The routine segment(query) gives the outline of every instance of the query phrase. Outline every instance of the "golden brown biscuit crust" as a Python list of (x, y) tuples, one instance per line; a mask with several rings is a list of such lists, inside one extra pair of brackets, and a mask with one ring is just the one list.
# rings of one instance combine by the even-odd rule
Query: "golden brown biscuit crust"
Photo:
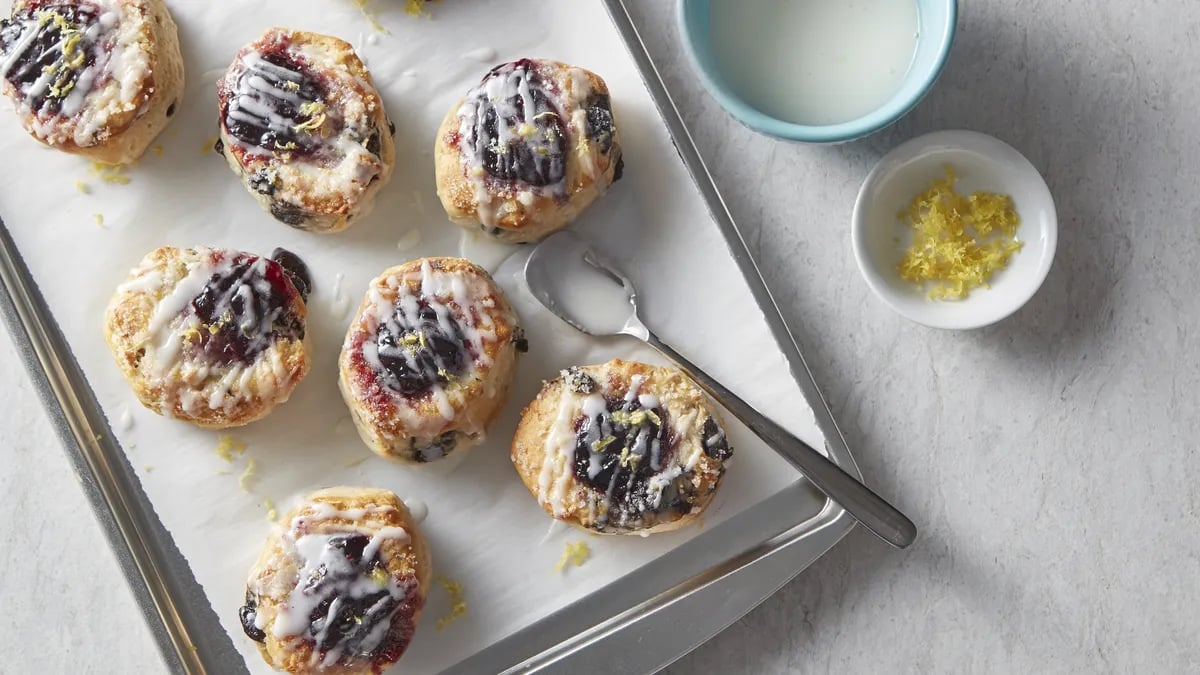
[[(677, 529), (697, 519), (712, 500), (731, 454), (718, 414), (712, 404), (690, 379), (676, 369), (617, 360), (602, 364), (569, 369), (545, 384), (534, 401), (526, 407), (511, 446), (510, 458), (528, 489), (551, 516), (587, 530), (607, 534), (649, 534)], [(635, 423), (629, 422), (616, 438), (605, 441), (599, 433), (590, 461), (599, 478), (592, 485), (577, 472), (589, 464), (577, 457), (577, 442), (589, 425), (596, 425), (597, 415), (602, 410), (608, 424), (615, 425), (613, 407), (639, 411), (656, 411)], [(642, 459), (636, 458), (635, 430), (648, 429), (650, 438), (659, 438), (664, 449), (659, 467), (651, 467), (651, 453), (647, 448)], [(605, 498), (610, 485), (633, 485), (623, 497)]]
[[(517, 344), (523, 340), (516, 314), (487, 271), (462, 258), (422, 258), (388, 269), (372, 281), (347, 334), (339, 361), (339, 385), (363, 440), (377, 454), (410, 464), (430, 461), (478, 443), (502, 408), (515, 370)], [(415, 304), (442, 306), (464, 332), (461, 342), (468, 361), (461, 374), (448, 373), (446, 380), (406, 394), (393, 387), (369, 354), (378, 339), (383, 314), (397, 315), (395, 307), (402, 295)], [(409, 332), (411, 351), (426, 355), (430, 346), (417, 332)], [(474, 329), (477, 339), (470, 339)]]
[[(297, 675), (313, 673), (344, 675), (379, 673), (400, 658), (411, 640), (424, 606), (432, 574), (430, 554), (424, 536), (404, 502), (390, 491), (371, 488), (333, 487), (307, 495), (302, 505), (286, 514), (279, 522), (249, 574), (246, 595), (250, 624), (262, 632), (259, 648), (264, 660), (273, 667)], [(297, 587), (304, 563), (295, 542), (306, 535), (337, 535), (341, 534), (379, 536), (379, 560), (390, 580), (378, 579), (381, 589), (389, 583), (404, 596), (390, 619), (386, 635), (369, 655), (346, 656), (327, 665), (321, 663), (329, 653), (322, 654), (308, 631), (278, 636), (273, 626), (287, 607), (291, 592)], [(407, 536), (381, 536), (394, 531), (389, 528), (401, 528)], [(244, 608), (243, 625), (248, 621)]]
[[(508, 244), (538, 241), (571, 222), (621, 175), (621, 153), (619, 137), (609, 101), (609, 92), (604, 80), (591, 71), (553, 60), (528, 59), (496, 67), (479, 86), (451, 108), (439, 129), (435, 146), (435, 157), (438, 194), (450, 219), (466, 229), (477, 230)], [(477, 96), (488, 96), (487, 84), (498, 72), (511, 74), (514, 66), (531, 75), (546, 93), (544, 106), (556, 108), (539, 114), (556, 114), (562, 134), (563, 178), (548, 185), (534, 186), (519, 179), (501, 179), (489, 173), (472, 145)], [(557, 133), (552, 126), (517, 128), (515, 134)], [(517, 146), (504, 146), (499, 152), (512, 153)], [(532, 152), (544, 152), (545, 148), (534, 147)]]

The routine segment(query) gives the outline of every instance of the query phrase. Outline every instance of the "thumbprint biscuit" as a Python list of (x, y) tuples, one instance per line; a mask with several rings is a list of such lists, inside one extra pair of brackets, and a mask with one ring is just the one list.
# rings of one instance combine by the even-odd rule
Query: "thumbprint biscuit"
[(487, 272), (466, 260), (458, 258), (421, 258), (387, 270), (372, 282), (345, 339), (340, 359), (340, 386), (362, 438), (375, 453), (404, 462), (428, 462), (479, 443), (504, 404), (515, 370), (516, 352), (524, 343), (516, 315)]
[(648, 534), (676, 529), (698, 518), (714, 497), (732, 453), (718, 414), (698, 387), (679, 370), (614, 359), (606, 364), (571, 368), (545, 384), (535, 400), (526, 407), (512, 444), (511, 459), (526, 486), (549, 515), (573, 525), (603, 534)]
[(150, 252), (118, 288), (106, 312), (105, 336), (118, 364), (140, 401), (152, 411), (214, 429), (243, 425), (263, 417), (285, 400), (309, 370), (309, 354), (306, 342), (306, 294), (310, 286), (306, 269), (296, 256), (279, 248), (273, 259), (233, 250), (165, 247)]
[(621, 150), (606, 83), (595, 73), (557, 61), (524, 59), (495, 67), (447, 114), (438, 133), (435, 149), (437, 192), (451, 220), (468, 229), (480, 230), (504, 243), (535, 242), (568, 224), (622, 175)]
[(176, 26), (162, 0), (18, 0), (13, 3), (10, 17), (0, 22), (0, 52), (3, 90), (13, 101), (23, 125), (32, 136), (46, 145), (108, 164), (126, 164), (138, 159), (176, 111), (184, 86), (184, 73)]
[(395, 164), (394, 135), (380, 96), (366, 68), (349, 44), (337, 38), (308, 32), (274, 28), (240, 51), (218, 86), (220, 141), (218, 148), (253, 197), (278, 220), (298, 229), (323, 233), (339, 232), (369, 213), (379, 190), (388, 182)]

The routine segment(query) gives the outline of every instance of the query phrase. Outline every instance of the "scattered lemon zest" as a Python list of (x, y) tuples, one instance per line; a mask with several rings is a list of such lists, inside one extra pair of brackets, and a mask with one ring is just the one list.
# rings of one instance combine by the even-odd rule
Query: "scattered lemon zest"
[(200, 151), (203, 155), (213, 151), (216, 144), (221, 138), (218, 136), (213, 136), (206, 139), (206, 140)]
[(148, 464), (143, 467), (144, 471), (148, 473), (153, 471), (153, 466)]
[(599, 453), (605, 452), (605, 449), (617, 439), (613, 436), (609, 435), (594, 441), (591, 445), (592, 451)]
[(164, 146), (160, 144), (161, 145), (155, 145), (152, 149), (157, 157), (162, 157), (165, 150)]
[(117, 164), (108, 164), (94, 161), (91, 165), (91, 172), (101, 180), (108, 183), (124, 185), (130, 183), (130, 178), (124, 174), (126, 166)]
[[(431, 16), (431, 13), (426, 12), (425, 9), (431, 0), (406, 0), (405, 7), (405, 12), (412, 16), (417, 17), (423, 16), (427, 18)], [(441, 0), (434, 0), (439, 2)]]
[(268, 520), (273, 522), (277, 519), (278, 513), (272, 500), (268, 498), (263, 498), (263, 505), (267, 510), (267, 516)]
[(899, 275), (903, 280), (928, 287), (928, 297), (938, 300), (961, 300), (977, 287), (987, 288), (992, 274), (1005, 268), (1014, 254), (1022, 249), (1023, 243), (1015, 238), (1020, 219), (1010, 195), (977, 191), (967, 197), (955, 191), (956, 177), (952, 166), (946, 165), (944, 177), (933, 181), (925, 190), (915, 196), (907, 208), (898, 214), (898, 218), (913, 230), (913, 241), (898, 265)]
[(97, 225), (101, 227), (105, 227), (104, 217), (102, 213), (94, 213), (93, 217)]
[(200, 331), (199, 326), (193, 325), (184, 330), (179, 334), (182, 342), (200, 343), (202, 337)]
[(239, 487), (245, 492), (249, 492), (249, 481), (256, 476), (256, 459), (252, 456), (248, 458), (247, 465), (238, 480)]
[(581, 567), (590, 557), (591, 553), (589, 545), (585, 541), (582, 540), (574, 542), (567, 542), (563, 554), (561, 558), (554, 568), (554, 572), (559, 573), (563, 573), (568, 566)]
[(368, 574), (369, 578), (382, 588), (387, 586), (390, 576), (386, 570), (381, 567), (374, 567)]
[(287, 80), (283, 82), (283, 88), (289, 91), (296, 92), (300, 90), (301, 86), (299, 82), (292, 80)]
[(311, 135), (314, 132), (322, 128), (328, 116), (323, 112), (319, 112), (304, 122), (293, 127), (296, 132), (305, 132)]
[(75, 186), (76, 190), (84, 194), (91, 194), (91, 190), (89, 185), (85, 182), (81, 180), (75, 180)]
[(435, 577), (437, 582), (443, 586), (449, 595), (451, 607), (450, 612), (436, 621), (437, 630), (441, 630), (454, 621), (466, 615), (468, 611), (468, 606), (464, 596), (461, 583), (439, 574)]
[(232, 435), (226, 434), (221, 434), (218, 438), (218, 444), (214, 451), (216, 455), (227, 462), (232, 462), (234, 458), (235, 454), (239, 456), (244, 453), (247, 447), (245, 443), (236, 439)]
[[(368, 7), (370, 0), (353, 0), (354, 4), (373, 29), (378, 32), (385, 34), (390, 34), (387, 28), (382, 25), (378, 20), (374, 11)], [(410, 7), (413, 3), (413, 0), (409, 0), (405, 10), (412, 14)], [(418, 14), (419, 12), (419, 0), (418, 1)]]

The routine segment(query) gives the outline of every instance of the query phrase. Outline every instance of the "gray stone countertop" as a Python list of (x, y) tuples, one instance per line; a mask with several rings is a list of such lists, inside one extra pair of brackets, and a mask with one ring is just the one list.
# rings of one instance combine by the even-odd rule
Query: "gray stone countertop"
[[(1200, 374), (1200, 130), (1200, 4), (1183, 0), (1066, 2), (1026, 0), (964, 0), (953, 55), (937, 86), (917, 109), (893, 128), (860, 142), (826, 148), (788, 144), (754, 134), (731, 121), (700, 86), (680, 50), (672, 1), (632, 2), (648, 45), (797, 337), (870, 483), (909, 514), (922, 530), (915, 547), (896, 553), (859, 529), (753, 613), (669, 669), (674, 673), (911, 672), (1196, 672), (1200, 667), (1200, 457), (1196, 455)], [(1022, 311), (993, 328), (961, 333), (925, 329), (896, 316), (871, 295), (852, 261), (848, 222), (857, 187), (884, 152), (918, 133), (947, 128), (974, 129), (995, 135), (1020, 149), (1044, 174), (1058, 205), (1060, 236), (1057, 259), (1043, 289)], [(16, 673), (153, 673), (164, 667), (6, 335), (0, 338), (2, 441), (10, 461), (0, 476), (4, 630), (0, 631), (1, 671)]]

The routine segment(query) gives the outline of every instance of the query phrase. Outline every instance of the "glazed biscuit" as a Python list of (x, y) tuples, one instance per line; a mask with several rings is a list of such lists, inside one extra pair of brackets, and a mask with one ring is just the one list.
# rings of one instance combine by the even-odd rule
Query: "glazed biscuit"
[(514, 374), (517, 351), (525, 345), (515, 312), (486, 271), (461, 258), (422, 258), (387, 270), (372, 282), (347, 334), (339, 361), (341, 390), (364, 442), (375, 452), (388, 458), (411, 463), (428, 462), (479, 443), (504, 404)]
[(308, 32), (274, 28), (240, 51), (218, 86), (220, 137), (218, 149), (255, 199), (279, 221), (299, 229), (322, 233), (340, 232), (371, 211), (377, 193), (389, 180), (395, 164), (394, 133), (370, 74), (349, 43), (337, 38)]
[(118, 288), (106, 312), (105, 336), (117, 363), (141, 402), (154, 412), (210, 428), (238, 427), (263, 417), (287, 398), (309, 370), (309, 350), (305, 339), (307, 272), (297, 257), (280, 249), (274, 254), (278, 261), (233, 250), (165, 247), (150, 252)]
[(511, 446), (511, 459), (526, 486), (549, 515), (584, 529), (605, 534), (649, 534), (677, 529), (697, 519), (712, 500), (732, 453), (717, 412), (696, 385), (679, 370), (614, 359), (606, 364), (571, 368), (545, 384), (535, 400), (526, 407)]
[(450, 220), (468, 229), (481, 231), (504, 243), (522, 243), (538, 241), (572, 221), (621, 176), (623, 167), (619, 139), (606, 84), (596, 73), (556, 61), (525, 59), (497, 66), (447, 114), (438, 132), (435, 149), (437, 191)]
[(292, 674), (353, 675), (377, 674), (396, 663), (410, 644), (425, 603), (432, 572), (429, 550), (421, 532), (405, 504), (389, 490), (337, 486), (308, 495), (301, 506), (285, 515), (268, 539), (246, 582), (245, 604), (238, 613), (245, 634), (257, 643), (264, 660), (273, 667)]
[(34, 138), (51, 147), (109, 164), (128, 164), (138, 159), (175, 113), (184, 89), (184, 71), (175, 24), (162, 0), (17, 0), (12, 7), (11, 16), (0, 24), (3, 91), (13, 100), (24, 127)]

